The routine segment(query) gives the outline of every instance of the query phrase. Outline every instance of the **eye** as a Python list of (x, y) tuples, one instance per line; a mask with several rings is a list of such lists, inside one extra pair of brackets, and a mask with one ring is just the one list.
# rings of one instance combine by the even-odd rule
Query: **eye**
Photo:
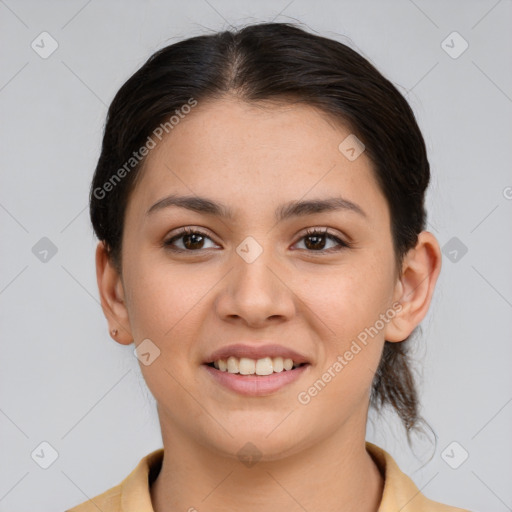
[[(193, 252), (201, 249), (205, 249), (204, 245), (206, 240), (212, 241), (208, 235), (200, 230), (188, 228), (184, 228), (171, 238), (164, 242), (164, 246), (171, 251), (180, 252)], [(175, 242), (181, 240), (181, 247), (176, 246)]]
[[(208, 235), (200, 230), (189, 228), (184, 228), (172, 237), (164, 242), (164, 246), (168, 249), (175, 252), (198, 252), (202, 249), (214, 248), (212, 247), (205, 247), (205, 241), (209, 240), (216, 245)], [(351, 244), (328, 232), (328, 229), (310, 228), (300, 240), (304, 240), (305, 248), (308, 252), (332, 252), (341, 250), (345, 248), (349, 248)], [(334, 247), (326, 248), (326, 241), (334, 242)]]
[[(308, 252), (332, 252), (351, 247), (349, 243), (344, 241), (332, 234), (330, 234), (326, 228), (318, 229), (320, 228), (310, 228), (300, 240), (304, 240), (305, 247)], [(326, 249), (326, 239), (334, 243), (335, 247)]]

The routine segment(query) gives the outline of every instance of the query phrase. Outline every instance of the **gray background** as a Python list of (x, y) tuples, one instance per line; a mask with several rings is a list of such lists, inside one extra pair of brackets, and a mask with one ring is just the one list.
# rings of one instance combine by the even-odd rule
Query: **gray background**
[[(388, 450), (429, 498), (485, 512), (512, 510), (512, 371), (512, 262), (512, 174), (510, 170), (512, 94), (511, 0), (451, 1), (241, 1), (215, 0), (165, 1), (0, 1), (1, 184), (0, 191), (1, 250), (0, 269), (0, 512), (64, 510), (119, 483), (146, 453), (162, 445), (153, 399), (144, 385), (132, 347), (122, 347), (111, 340), (99, 304), (94, 265), (95, 240), (88, 220), (87, 201), (89, 184), (98, 154), (106, 109), (118, 88), (156, 49), (183, 38), (254, 21), (300, 21), (315, 32), (346, 42), (371, 60), (406, 96), (416, 113), (428, 145), (433, 176), (428, 196), (429, 226), (445, 251), (441, 277), (416, 352), (424, 415), (439, 437), (435, 454), (427, 440), (417, 440), (414, 454), (408, 447), (393, 415), (369, 424), (368, 438)], [(46, 440), (59, 454), (48, 470), (39, 466), (50, 453), (47, 447), (37, 464), (30, 455)], [(47, 59), (32, 49), (31, 42), (50, 50), (49, 36), (38, 36), (46, 30), (59, 46)], [(51, 240), (58, 252), (45, 254), (43, 236)], [(454, 59), (465, 43), (451, 32), (457, 31), (470, 47)]]

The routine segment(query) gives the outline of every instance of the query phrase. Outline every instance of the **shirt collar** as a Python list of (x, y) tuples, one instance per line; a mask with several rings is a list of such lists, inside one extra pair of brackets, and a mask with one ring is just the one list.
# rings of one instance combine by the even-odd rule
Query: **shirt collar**
[[(411, 479), (401, 471), (396, 463), (389, 453), (372, 443), (366, 441), (366, 449), (376, 464), (384, 479), (383, 493), (378, 512), (421, 512), (425, 511), (454, 512), (463, 510), (457, 508), (439, 504), (428, 499), (423, 495)], [(150, 485), (158, 474), (163, 460), (164, 449), (160, 448), (143, 457), (136, 467), (121, 483), (121, 511), (126, 512), (153, 512), (150, 493)]]

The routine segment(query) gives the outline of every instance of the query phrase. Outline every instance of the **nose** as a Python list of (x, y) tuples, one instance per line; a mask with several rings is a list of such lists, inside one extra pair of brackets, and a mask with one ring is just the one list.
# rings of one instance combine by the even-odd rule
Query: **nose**
[(233, 267), (222, 282), (224, 283), (215, 301), (216, 312), (223, 320), (243, 322), (250, 327), (262, 327), (270, 323), (289, 320), (295, 315), (296, 307), (296, 297), (294, 293), (289, 272), (285, 271), (284, 266), (278, 262), (269, 248), (264, 248), (263, 252), (252, 262), (247, 261), (237, 253), (234, 253), (231, 263)]

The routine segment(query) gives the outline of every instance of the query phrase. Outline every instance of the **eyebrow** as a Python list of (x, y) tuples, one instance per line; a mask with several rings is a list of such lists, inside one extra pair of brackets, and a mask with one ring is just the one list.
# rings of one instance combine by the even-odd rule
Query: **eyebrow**
[[(354, 212), (366, 218), (367, 216), (361, 207), (355, 203), (341, 197), (332, 197), (332, 198), (296, 201), (287, 202), (276, 209), (275, 215), (277, 222), (294, 217), (305, 216), (324, 212), (344, 210)], [(216, 216), (226, 219), (233, 220), (235, 216), (232, 210), (225, 205), (204, 197), (194, 196), (186, 196), (170, 195), (158, 201), (147, 210), (146, 216), (170, 207), (178, 207), (204, 214)]]

